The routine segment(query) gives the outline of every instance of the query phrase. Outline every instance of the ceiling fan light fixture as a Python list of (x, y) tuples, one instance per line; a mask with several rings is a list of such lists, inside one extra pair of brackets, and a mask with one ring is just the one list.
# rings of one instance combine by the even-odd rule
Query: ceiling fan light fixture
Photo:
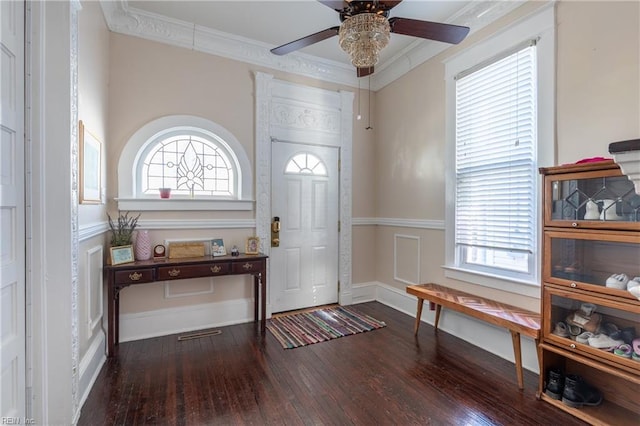
[(374, 13), (361, 13), (344, 20), (339, 30), (339, 45), (350, 56), (353, 65), (359, 68), (373, 67), (378, 61), (379, 57), (379, 52), (388, 44), (390, 36), (390, 26), (386, 17), (382, 15)]

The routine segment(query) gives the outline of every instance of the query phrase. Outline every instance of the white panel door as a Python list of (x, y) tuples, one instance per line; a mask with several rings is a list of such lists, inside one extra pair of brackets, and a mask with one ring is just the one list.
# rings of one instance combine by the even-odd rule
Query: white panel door
[(0, 411), (0, 419), (22, 419), (26, 416), (25, 395), (25, 256), (24, 147), (24, 1), (0, 1), (0, 67), (1, 71), (0, 86), (1, 101), (0, 120), (0, 362), (1, 366)]
[(274, 141), (272, 148), (272, 215), (281, 219), (280, 246), (270, 248), (270, 279), (272, 312), (280, 312), (338, 302), (338, 203), (339, 191), (338, 148), (290, 143)]

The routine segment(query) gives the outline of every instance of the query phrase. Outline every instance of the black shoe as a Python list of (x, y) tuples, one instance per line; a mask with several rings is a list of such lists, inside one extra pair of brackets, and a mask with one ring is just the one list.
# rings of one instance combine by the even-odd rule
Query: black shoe
[(548, 370), (547, 383), (546, 388), (544, 393), (554, 399), (559, 400), (561, 399), (563, 393), (565, 382), (564, 374), (560, 368), (553, 368)]
[(585, 382), (581, 376), (569, 374), (565, 378), (565, 386), (562, 395), (562, 402), (567, 405), (574, 408), (579, 408), (584, 405), (591, 406), (597, 406), (602, 402), (603, 398), (601, 392), (596, 388)]

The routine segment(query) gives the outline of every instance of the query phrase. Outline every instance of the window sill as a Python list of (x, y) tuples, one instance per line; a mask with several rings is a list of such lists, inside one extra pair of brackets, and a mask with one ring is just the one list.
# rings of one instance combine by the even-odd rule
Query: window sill
[(115, 198), (118, 204), (118, 209), (125, 211), (202, 211), (206, 210), (235, 211), (249, 211), (253, 209), (254, 204), (254, 200), (215, 200), (193, 199), (158, 199), (154, 198), (144, 199), (120, 198)]
[(481, 273), (450, 266), (443, 266), (445, 277), (461, 281), (475, 284), (490, 288), (508, 292), (524, 296), (536, 298), (540, 299), (541, 295), (540, 283), (526, 281), (510, 280), (494, 275)]

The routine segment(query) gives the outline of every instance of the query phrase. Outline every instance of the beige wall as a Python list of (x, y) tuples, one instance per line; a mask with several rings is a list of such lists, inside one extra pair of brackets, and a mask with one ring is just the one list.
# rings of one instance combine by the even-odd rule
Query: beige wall
[[(640, 137), (640, 2), (564, 2), (557, 4), (557, 138), (555, 142), (558, 163), (573, 162), (585, 157), (608, 156), (609, 142)], [(538, 8), (541, 2), (530, 2), (494, 24), (472, 35), (464, 42), (423, 64), (376, 93), (375, 125), (376, 129), (377, 213), (379, 217), (444, 220), (445, 100), (444, 60), (490, 35), (499, 29)], [(435, 281), (481, 293), (535, 310), (539, 310), (539, 300), (533, 299), (444, 279), (441, 266), (444, 262), (444, 231), (379, 227), (376, 235), (377, 249), (377, 280), (401, 289), (406, 285), (394, 279), (394, 263), (389, 251), (396, 233), (407, 233), (421, 237), (421, 282)], [(397, 254), (412, 257), (411, 252)]]
[[(129, 137), (142, 126), (152, 120), (166, 115), (185, 114), (200, 116), (220, 124), (233, 134), (243, 146), (253, 166), (255, 155), (255, 98), (254, 71), (261, 71), (273, 74), (276, 78), (331, 90), (347, 90), (356, 92), (355, 110), (357, 107), (357, 89), (303, 78), (220, 57), (119, 34), (111, 34), (110, 53), (109, 129), (110, 139), (108, 146), (109, 171), (107, 192), (110, 213), (118, 209), (113, 198), (117, 196), (117, 163), (121, 152)], [(249, 280), (245, 277), (232, 277), (216, 281), (214, 291), (210, 293), (208, 280), (187, 284), (192, 291), (203, 291), (198, 295), (166, 299), (163, 285), (134, 286), (126, 289), (120, 306), (123, 314), (252, 297)], [(364, 129), (368, 118), (365, 110), (361, 121), (354, 120), (353, 154), (354, 162), (353, 187), (354, 194), (353, 209), (354, 215), (360, 217), (373, 217), (375, 196), (374, 171), (370, 165), (374, 154), (372, 133)], [(167, 238), (222, 237), (227, 246), (236, 244), (243, 249), (246, 236), (254, 235), (255, 229), (215, 230), (169, 230), (151, 229), (150, 233), (153, 243), (161, 243)], [(253, 219), (256, 212), (150, 212), (144, 211), (139, 220), (172, 219)], [(372, 242), (374, 230), (366, 227), (354, 235), (354, 249), (371, 259), (375, 250)], [(367, 268), (356, 268), (353, 273), (355, 280), (373, 279), (373, 273)], [(363, 89), (363, 106), (368, 101)]]

